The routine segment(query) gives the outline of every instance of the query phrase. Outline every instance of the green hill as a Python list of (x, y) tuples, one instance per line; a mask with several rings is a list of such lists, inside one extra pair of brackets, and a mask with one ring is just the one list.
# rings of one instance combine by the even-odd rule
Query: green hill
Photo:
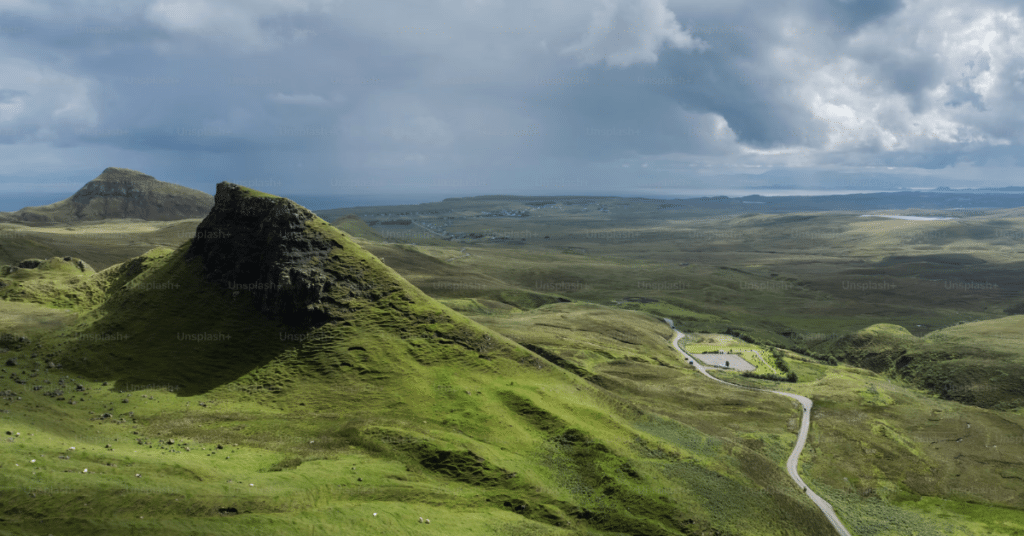
[[(0, 381), (11, 410), (4, 423), (14, 432), (0, 457), (9, 493), (0, 502), (0, 532), (283, 534), (413, 534), (428, 528), (443, 534), (828, 534), (828, 523), (796, 486), (783, 486), (785, 448), (767, 449), (715, 438), (672, 419), (645, 412), (630, 401), (472, 321), (423, 293), (328, 223), (291, 201), (221, 182), (214, 206), (191, 240), (176, 249), (162, 248), (97, 273), (59, 271), (61, 279), (44, 290), (22, 283), (8, 299), (48, 304), (79, 312), (62, 330), (35, 332), (9, 346), (11, 376)], [(632, 374), (630, 362), (683, 375), (669, 359), (659, 337), (640, 333), (641, 322), (621, 326), (620, 347), (609, 354), (570, 354), (570, 362), (595, 367), (618, 363), (617, 375)], [(771, 399), (745, 417), (764, 430), (768, 415), (783, 415), (771, 429), (790, 444), (794, 434), (783, 427), (790, 405)], [(588, 311), (589, 320), (612, 326), (611, 311)], [(569, 347), (547, 342), (556, 357)], [(723, 509), (718, 502), (736, 496), (736, 505)]]
[(175, 220), (202, 217), (209, 211), (213, 204), (212, 196), (203, 192), (171, 183), (159, 181), (153, 177), (130, 169), (109, 167), (69, 198), (46, 206), (27, 207), (15, 212), (0, 214), (0, 219), (9, 221), (30, 223), (91, 221), (109, 219)]
[(819, 344), (813, 350), (819, 354), (830, 355), (856, 366), (905, 378), (917, 385), (947, 399), (987, 408), (1010, 409), (1024, 406), (1024, 353), (1018, 345), (1023, 316), (1011, 316), (1006, 318), (968, 323), (935, 331), (923, 337), (915, 337), (902, 327), (889, 324), (876, 324), (852, 334)]
[(331, 223), (332, 225), (354, 237), (375, 241), (384, 241), (384, 238), (365, 222), (354, 214), (350, 214), (337, 219)]

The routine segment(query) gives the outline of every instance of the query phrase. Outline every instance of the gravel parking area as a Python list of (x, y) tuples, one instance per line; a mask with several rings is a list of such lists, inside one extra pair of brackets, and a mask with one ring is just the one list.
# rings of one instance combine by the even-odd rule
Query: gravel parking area
[[(737, 370), (742, 372), (747, 371), (753, 371), (757, 368), (738, 355), (734, 354), (727, 354), (713, 353), (711, 354), (692, 354), (695, 358), (699, 359), (706, 365)], [(727, 368), (726, 362), (730, 363)]]

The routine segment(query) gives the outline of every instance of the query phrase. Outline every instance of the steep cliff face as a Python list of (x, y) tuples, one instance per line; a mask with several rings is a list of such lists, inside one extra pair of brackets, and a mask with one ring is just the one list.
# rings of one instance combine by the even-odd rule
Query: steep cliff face
[(237, 292), (250, 291), (263, 312), (293, 324), (316, 325), (339, 319), (347, 312), (401, 290), (401, 284), (386, 273), (383, 265), (369, 254), (348, 241), (337, 231), (307, 209), (287, 199), (268, 195), (226, 182), (218, 184), (214, 207), (198, 227), (186, 257), (201, 257), (208, 279)]
[(129, 218), (162, 221), (204, 217), (213, 206), (213, 197), (203, 192), (178, 185), (157, 180), (151, 176), (129, 169), (111, 167), (86, 184), (71, 197), (54, 204), (38, 207), (28, 207), (13, 213), (3, 213), (4, 219), (28, 222), (59, 222), (90, 221), (119, 218)]

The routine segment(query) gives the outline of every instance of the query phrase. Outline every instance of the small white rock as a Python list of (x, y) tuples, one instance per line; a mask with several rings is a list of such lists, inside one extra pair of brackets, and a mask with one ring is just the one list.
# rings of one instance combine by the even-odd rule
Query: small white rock
[(252, 483), (250, 483), (250, 487), (254, 487), (254, 484)]
[(32, 463), (35, 463), (36, 461), (37, 460), (33, 459), (29, 461)]
[(87, 468), (83, 470), (83, 473), (88, 473), (88, 469)]
[(374, 511), (373, 516), (375, 516), (376, 518), (377, 514), (376, 511), (375, 513)]

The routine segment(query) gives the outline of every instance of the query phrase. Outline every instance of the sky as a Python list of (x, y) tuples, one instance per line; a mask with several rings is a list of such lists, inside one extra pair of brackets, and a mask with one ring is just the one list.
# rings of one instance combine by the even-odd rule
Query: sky
[(421, 197), (425, 200), (484, 194), (644, 193), (663, 194), (785, 187), (852, 190), (1023, 185), (1024, 99), (1024, 16), (1018, 3), (987, 0), (678, 1), (670, 0), (398, 0), (376, 1), (282, 0), (0, 0), (0, 195), (74, 191), (108, 166), (126, 167), (210, 193), (223, 179), (281, 195)]

